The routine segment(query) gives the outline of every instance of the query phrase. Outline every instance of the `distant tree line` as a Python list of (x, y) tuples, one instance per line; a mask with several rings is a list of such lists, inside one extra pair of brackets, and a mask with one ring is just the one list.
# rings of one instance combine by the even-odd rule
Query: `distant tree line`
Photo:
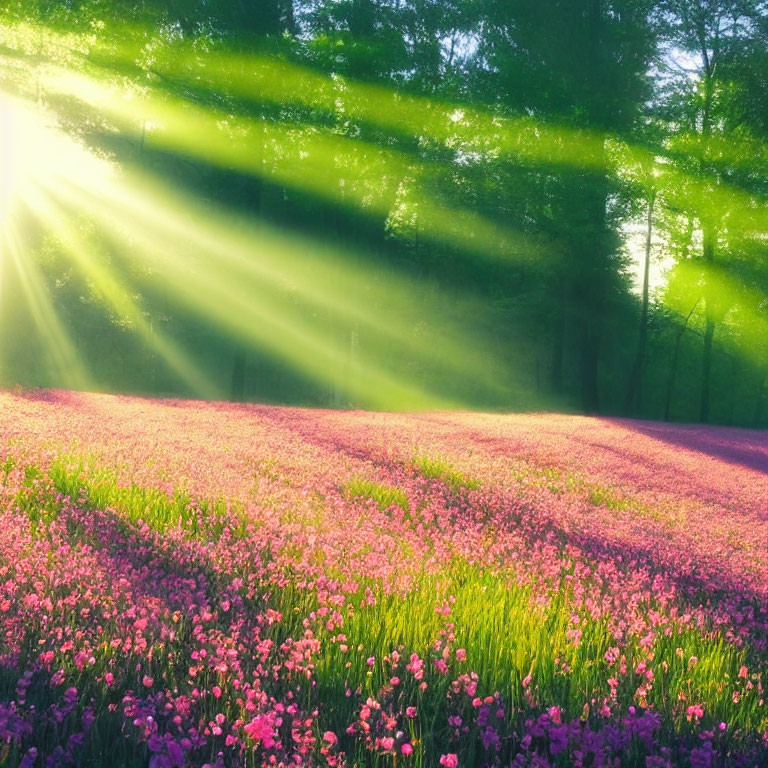
[[(141, 317), (107, 304), (103, 284), (76, 269), (34, 216), (16, 222), (57, 317), (100, 388), (173, 395), (195, 394), (136, 333), (136, 323), (161, 331), (232, 399), (346, 407), (370, 403), (349, 381), (373, 359), (382, 369), (424, 384), (469, 407), (512, 410), (544, 407), (636, 417), (765, 427), (768, 420), (768, 3), (757, 0), (186, 0), (30, 2), (5, 3), (0, 49), (5, 90), (41, 102), (70, 134), (101, 156), (173, 184), (181, 191), (343, 254), (361, 275), (398, 275), (413, 291), (390, 308), (377, 292), (342, 316), (313, 310), (335, 356), (348, 362), (311, 376), (250, 337), (208, 321), (178, 299), (173, 280), (109, 246), (109, 235), (85, 220), (79, 226), (116, 279), (131, 286)], [(0, 375), (6, 385), (62, 385), (43, 340), (34, 339), (34, 306), (24, 299), (20, 279), (5, 259), (0, 294)], [(137, 112), (100, 114), (75, 88), (59, 93), (42, 74), (53, 67), (84, 73), (103, 72), (103, 81), (150, 89), (157, 110), (184, 108), (190, 131), (155, 126)], [(447, 371), (438, 350), (455, 327), (462, 327), (488, 365)], [(374, 343), (365, 309), (383, 325), (396, 316), (435, 356), (403, 350), (396, 339)], [(204, 133), (209, 114), (212, 130), (231, 134), (221, 144)], [(480, 384), (480, 372), (500, 386)], [(248, 125), (245, 139), (234, 128)]]

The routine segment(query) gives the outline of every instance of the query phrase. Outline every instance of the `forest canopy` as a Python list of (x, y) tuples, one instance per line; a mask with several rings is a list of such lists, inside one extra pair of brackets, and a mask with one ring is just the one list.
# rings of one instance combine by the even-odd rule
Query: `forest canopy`
[(379, 409), (461, 408), (515, 410), (552, 409), (755, 426), (768, 426), (768, 5), (757, 0), (201, 0), (15, 0), (0, 12), (0, 380), (4, 384)]

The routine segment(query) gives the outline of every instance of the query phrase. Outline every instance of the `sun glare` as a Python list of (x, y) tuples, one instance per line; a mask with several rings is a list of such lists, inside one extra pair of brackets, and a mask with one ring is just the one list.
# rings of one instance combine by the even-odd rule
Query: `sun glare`
[(55, 197), (62, 187), (63, 182), (92, 185), (98, 180), (102, 182), (108, 177), (110, 170), (108, 162), (94, 155), (60, 129), (53, 118), (44, 108), (31, 105), (11, 95), (0, 92), (0, 222), (5, 224), (36, 196), (43, 192)]
[(18, 125), (17, 116), (10, 99), (0, 93), (0, 221), (5, 221), (9, 213), (18, 183)]

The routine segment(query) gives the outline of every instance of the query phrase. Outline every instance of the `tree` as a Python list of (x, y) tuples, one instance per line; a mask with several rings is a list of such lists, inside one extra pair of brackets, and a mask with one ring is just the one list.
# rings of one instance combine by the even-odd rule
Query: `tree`
[(683, 74), (678, 83), (685, 96), (682, 102), (687, 114), (682, 133), (683, 141), (694, 148), (693, 157), (697, 158), (697, 166), (690, 169), (697, 175), (699, 182), (695, 211), (701, 235), (701, 259), (705, 267), (703, 298), (705, 316), (701, 376), (700, 421), (707, 422), (711, 417), (711, 390), (713, 342), (718, 319), (717, 281), (714, 270), (719, 249), (724, 245), (719, 212), (712, 209), (706, 198), (706, 191), (716, 190), (723, 178), (722, 168), (714, 161), (713, 136), (722, 134), (726, 85), (721, 76), (724, 67), (750, 29), (750, 14), (758, 5), (740, 0), (672, 0), (666, 5), (670, 43), (674, 49), (668, 54), (671, 65)]
[(576, 326), (581, 408), (592, 413), (599, 409), (599, 373), (601, 341), (613, 295), (623, 290), (622, 263), (617, 232), (622, 212), (610, 206), (615, 182), (606, 146), (609, 135), (626, 133), (637, 120), (648, 89), (647, 71), (654, 41), (650, 3), (583, 0), (568, 3), (519, 0), (510, 4), (486, 3), (478, 52), (478, 81), (500, 101), (506, 114), (528, 115), (542, 122), (566, 127), (581, 144), (580, 154), (562, 166), (563, 146), (559, 143), (541, 152), (539, 182), (547, 187), (547, 202), (536, 214), (542, 229), (554, 226), (563, 245), (563, 259), (552, 275), (553, 380), (557, 387), (562, 377), (563, 336), (569, 326)]

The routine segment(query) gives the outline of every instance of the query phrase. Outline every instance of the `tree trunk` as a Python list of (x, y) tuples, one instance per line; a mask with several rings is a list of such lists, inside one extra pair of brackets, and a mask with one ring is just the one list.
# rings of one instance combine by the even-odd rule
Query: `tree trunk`
[[(712, 345), (715, 329), (715, 322), (713, 314), (711, 287), (711, 267), (714, 263), (716, 238), (714, 225), (709, 215), (705, 214), (701, 218), (703, 240), (702, 247), (702, 254), (707, 272), (705, 276), (705, 304), (706, 322), (702, 363), (701, 399), (700, 408), (700, 422), (707, 423), (710, 417), (710, 389), (712, 354)], [(714, 82), (714, 63), (710, 59), (707, 47), (702, 39), (702, 55), (705, 66), (703, 88), (704, 86), (704, 101), (701, 132), (703, 145), (701, 168), (702, 174), (707, 172), (709, 143), (711, 132), (711, 118)]]
[[(602, 315), (605, 308), (607, 263), (609, 258), (606, 213), (608, 191), (606, 173), (605, 142), (600, 142), (596, 148), (591, 171), (585, 176), (584, 207), (587, 229), (592, 231), (583, 244), (580, 294), (581, 308), (581, 397), (583, 410), (588, 413), (595, 413), (599, 411), (598, 375), (602, 329)], [(602, 47), (603, 0), (589, 0), (587, 7), (587, 33), (588, 47), (587, 76), (592, 95), (589, 106), (590, 129), (600, 131), (606, 131), (604, 108), (601, 96), (604, 90), (604, 77)]]
[[(729, 410), (728, 425), (733, 426), (736, 419), (737, 389), (734, 385), (730, 391)], [(736, 382), (740, 380), (741, 368), (739, 357), (735, 355), (731, 357), (731, 381)]]
[(647, 203), (647, 219), (641, 312), (638, 345), (631, 373), (625, 408), (625, 412), (630, 416), (642, 410), (642, 388), (647, 337), (649, 301), (649, 272), (652, 246), (653, 224), (653, 217), (655, 198), (655, 194), (652, 190)]
[[(700, 421), (704, 423), (708, 422), (710, 418), (710, 395), (713, 339), (715, 331), (715, 325), (711, 287), (712, 276), (709, 272), (706, 276), (705, 301), (706, 322), (702, 363), (702, 377)], [(707, 221), (704, 225), (703, 240), (703, 255), (705, 264), (711, 267), (714, 262), (715, 240), (714, 227)]]
[(553, 342), (552, 353), (551, 382), (552, 390), (558, 394), (562, 393), (563, 387), (564, 340), (566, 327), (565, 322), (565, 311), (562, 304), (562, 294), (561, 299), (558, 305), (555, 309), (553, 320)]
[(752, 422), (754, 428), (760, 428), (763, 423), (766, 395), (766, 386), (768, 383), (768, 376), (765, 371), (761, 371), (760, 377), (753, 415)]
[(597, 318), (593, 317), (586, 317), (582, 333), (581, 379), (582, 389), (582, 408), (586, 413), (594, 414), (599, 412), (598, 372), (600, 348), (600, 330)]
[(231, 400), (241, 402), (245, 400), (245, 379), (246, 357), (246, 352), (244, 348), (238, 347), (235, 351), (233, 361), (231, 387)]
[(664, 421), (670, 421), (671, 399), (678, 363), (679, 354), (682, 338), (692, 315), (698, 305), (699, 301), (698, 299), (686, 317), (683, 325), (676, 336), (673, 356), (667, 383), (666, 396), (664, 414)]

